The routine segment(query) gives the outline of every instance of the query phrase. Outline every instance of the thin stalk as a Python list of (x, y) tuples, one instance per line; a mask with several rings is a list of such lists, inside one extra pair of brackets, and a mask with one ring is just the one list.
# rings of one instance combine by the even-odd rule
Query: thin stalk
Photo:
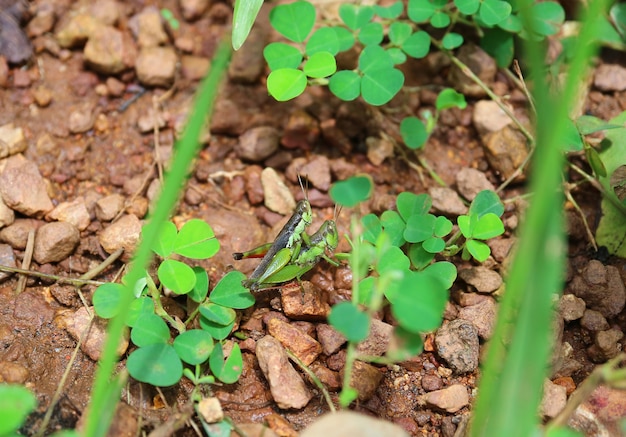
[[(533, 435), (538, 425), (537, 411), (541, 398), (542, 385), (548, 369), (547, 363), (550, 352), (550, 329), (553, 312), (552, 304), (553, 296), (562, 290), (563, 271), (565, 266), (562, 204), (564, 199), (560, 192), (562, 165), (562, 139), (566, 131), (568, 111), (572, 105), (577, 85), (588, 72), (587, 62), (595, 48), (598, 20), (606, 9), (606, 2), (598, 0), (588, 4), (588, 10), (577, 40), (578, 46), (571, 64), (565, 87), (558, 96), (552, 95), (546, 82), (544, 69), (545, 49), (536, 43), (528, 42), (527, 52), (537, 107), (537, 144), (530, 190), (535, 193), (520, 229), (519, 245), (507, 281), (507, 290), (503, 296), (494, 333), (488, 350), (471, 428), (471, 436), (504, 435), (511, 437)], [(529, 10), (531, 0), (527, 0), (519, 7), (522, 11)], [(523, 13), (524, 26), (528, 26), (529, 18)]]
[(307, 366), (292, 352), (288, 349), (285, 349), (287, 354), (289, 358), (297, 364), (299, 368), (303, 370), (309, 377), (322, 393), (327, 404), (331, 412), (335, 414), (336, 409), (333, 403), (328, 390), (326, 387), (312, 370)]
[(462, 72), (476, 83), (493, 101), (497, 103), (500, 108), (507, 114), (522, 133), (532, 145), (534, 142), (534, 136), (524, 127), (520, 121), (507, 106), (503, 104), (499, 96), (496, 95), (468, 66), (441, 45), (438, 41), (432, 40), (434, 45), (438, 47), (440, 51), (446, 54), (450, 59)]
[(546, 431), (555, 428), (566, 425), (576, 408), (586, 400), (596, 388), (606, 381), (606, 376), (615, 370), (626, 357), (626, 354), (622, 353), (600, 366), (596, 367), (593, 371), (584, 381), (581, 385), (570, 397), (564, 408), (548, 425)]
[(126, 276), (126, 287), (120, 303), (121, 310), (118, 315), (109, 321), (107, 336), (94, 383), (91, 402), (84, 430), (84, 436), (104, 436), (109, 428), (114, 410), (108, 410), (107, 401), (118, 400), (120, 393), (119, 384), (112, 377), (117, 359), (116, 349), (124, 328), (129, 306), (133, 298), (132, 288), (143, 275), (151, 257), (150, 245), (158, 236), (163, 225), (172, 212), (189, 173), (192, 161), (199, 148), (199, 137), (207, 118), (211, 115), (220, 82), (227, 68), (231, 53), (229, 38), (225, 38), (218, 47), (214, 57), (210, 71), (202, 83), (193, 107), (184, 133), (175, 148), (176, 152), (171, 166), (172, 170), (167, 176), (152, 218), (145, 227), (142, 241), (137, 249), (132, 267)]
[[(29, 270), (34, 250), (35, 230), (31, 229), (28, 234), (26, 247), (21, 265), (22, 269)], [(20, 294), (25, 288), (27, 279), (27, 276), (21, 275), (19, 278), (18, 283), (16, 289), (16, 294)]]

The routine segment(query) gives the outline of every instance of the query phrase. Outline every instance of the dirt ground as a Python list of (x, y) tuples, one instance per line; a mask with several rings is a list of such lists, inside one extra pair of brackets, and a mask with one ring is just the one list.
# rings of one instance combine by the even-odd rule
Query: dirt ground
[[(0, 264), (21, 266), (28, 231), (52, 222), (71, 222), (78, 237), (69, 249), (45, 249), (45, 234), (52, 240), (67, 230), (36, 234), (36, 252), (30, 270), (75, 278), (93, 269), (108, 256), (102, 234), (124, 215), (144, 220), (158, 189), (159, 166), (166, 163), (186, 118), (199, 81), (209, 65), (220, 37), (230, 29), (232, 5), (221, 1), (73, 2), (66, 0), (35, 0), (19, 12), (24, 24), (8, 37), (17, 44), (32, 43), (33, 54), (25, 61), (5, 54), (0, 66), (0, 126), (22, 137), (16, 144), (24, 160), (9, 165), (34, 164), (40, 176), (34, 178), (33, 187), (42, 180), (51, 208), (15, 209), (15, 222), (0, 225)], [(335, 212), (327, 191), (329, 183), (359, 173), (369, 173), (375, 182), (375, 194), (359, 213), (380, 212), (393, 207), (396, 195), (402, 191), (434, 193), (438, 186), (416, 162), (386, 138), (399, 139), (399, 120), (433, 106), (437, 91), (446, 86), (463, 86), (450, 65), (438, 54), (403, 65), (407, 84), (418, 91), (396, 98), (383, 108), (371, 108), (360, 102), (341, 102), (323, 88), (313, 88), (292, 102), (278, 103), (267, 95), (262, 47), (276, 37), (268, 31), (267, 19), (263, 17), (243, 49), (234, 56), (227, 79), (222, 86), (213, 119), (174, 219), (176, 223), (201, 217), (212, 226), (222, 246), (219, 254), (200, 264), (208, 270), (212, 285), (233, 268), (249, 274), (256, 262), (233, 263), (231, 254), (271, 240), (286, 218), (264, 206), (264, 193), (259, 181), (262, 168), (273, 167), (296, 199), (303, 197), (296, 174), (310, 174), (309, 198), (314, 208), (314, 228)], [(40, 406), (21, 431), (28, 435), (37, 430), (78, 342), (66, 327), (83, 304), (74, 287), (31, 276), (18, 295), (18, 275), (0, 275), (0, 379), (25, 384), (36, 393)], [(626, 274), (624, 260), (600, 256), (590, 247), (579, 215), (568, 205), (569, 264), (565, 299), (556, 323), (558, 343), (552, 384), (570, 394), (596, 366), (619, 353), (626, 321), (619, 302)], [(370, 397), (355, 404), (354, 410), (397, 423), (411, 435), (453, 436), (469, 413), (479, 373), (475, 367), (467, 372), (442, 358), (435, 333), (427, 335), (423, 354), (407, 362), (376, 369), (382, 378)], [(283, 410), (275, 404), (254, 353), (254, 342), (265, 335), (267, 321), (275, 316), (315, 336), (322, 321), (291, 321), (281, 313), (280, 294), (276, 290), (259, 294), (255, 307), (242, 312), (239, 326), (249, 339), (240, 341), (244, 356), (244, 374), (238, 383), (213, 388), (226, 413), (237, 424), (268, 422), (277, 435), (294, 435), (329, 410), (321, 394), (310, 386), (314, 395), (305, 408)], [(490, 157), (486, 138), (476, 125), (476, 104), (487, 97), (469, 94), (467, 109), (445, 111), (421, 156), (450, 188), (457, 189), (463, 170), (474, 169), (482, 182), (497, 188), (509, 170)], [(190, 383), (184, 378), (178, 385), (162, 390), (168, 405), (161, 402), (155, 389), (130, 379), (116, 423), (131, 435), (139, 427), (148, 432), (168, 422), (189, 404)], [(485, 291), (460, 279), (453, 285), (444, 324), (465, 320), (477, 330), (476, 348), (465, 352), (479, 358), (489, 336), (497, 302), (497, 290)], [(73, 363), (46, 433), (76, 427), (89, 401), (95, 365), (93, 355), (81, 350)], [(494, 253), (485, 266), (498, 274), (504, 272), (524, 203), (516, 198), (525, 191), (523, 177), (499, 193), (505, 204), (505, 234), (490, 244)], [(308, 278), (331, 304), (347, 299), (347, 268), (321, 265)], [(592, 86), (583, 110), (607, 121), (626, 109), (626, 91), (597, 89)], [(576, 279), (592, 271), (604, 276), (617, 302), (598, 306), (576, 293)], [(499, 96), (507, 96), (517, 115), (526, 120), (524, 95), (504, 73), (483, 68), (489, 84)], [(591, 185), (582, 185), (573, 193), (593, 231), (599, 219), (601, 198)], [(457, 385), (465, 386), (468, 398), (451, 411), (432, 403), (423, 404), (423, 395)], [(597, 423), (615, 433), (615, 420), (626, 411), (626, 399), (614, 392), (609, 405), (619, 412), (612, 416), (595, 410)], [(342, 350), (320, 357), (317, 363), (337, 379), (346, 353)], [(169, 9), (180, 22), (180, 29), (154, 18), (155, 7)], [(120, 259), (93, 279), (113, 282), (124, 264)], [(342, 213), (337, 220), (340, 234), (349, 233), (349, 212)], [(107, 42), (115, 41), (122, 58), (110, 59)], [(2, 0), (0, 14), (17, 9), (17, 2)], [(598, 65), (620, 59), (615, 53), (606, 52)], [(476, 267), (458, 258), (453, 259), (460, 271)], [(88, 305), (95, 285), (81, 287)], [(512, 146), (504, 151), (517, 163), (519, 152)], [(186, 426), (175, 435), (194, 435), (192, 428)], [(611, 333), (604, 343), (598, 340), (600, 333)], [(587, 169), (581, 157), (570, 158)], [(350, 247), (343, 238), (339, 252)], [(389, 314), (381, 314), (381, 319), (391, 323)], [(338, 386), (330, 390), (335, 402)], [(180, 302), (166, 301), (174, 309)], [(58, 207), (72, 205), (60, 214)], [(455, 217), (443, 208), (437, 212)], [(84, 45), (87, 35), (93, 47)], [(27, 45), (17, 51), (27, 54)]]

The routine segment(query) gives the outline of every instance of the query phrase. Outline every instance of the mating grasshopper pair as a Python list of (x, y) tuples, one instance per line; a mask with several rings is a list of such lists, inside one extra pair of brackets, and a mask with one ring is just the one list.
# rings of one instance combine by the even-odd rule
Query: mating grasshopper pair
[(309, 236), (305, 231), (312, 221), (312, 215), (310, 203), (305, 199), (299, 201), (292, 216), (279, 233), (274, 242), (265, 244), (247, 252), (233, 254), (234, 259), (238, 260), (246, 258), (263, 257), (260, 263), (247, 280), (241, 283), (252, 291), (256, 291), (272, 287), (295, 279), (299, 282), (301, 277), (315, 266), (322, 258), (334, 265), (339, 265), (325, 254), (334, 251), (338, 244), (338, 234), (334, 220), (326, 220), (315, 233)]

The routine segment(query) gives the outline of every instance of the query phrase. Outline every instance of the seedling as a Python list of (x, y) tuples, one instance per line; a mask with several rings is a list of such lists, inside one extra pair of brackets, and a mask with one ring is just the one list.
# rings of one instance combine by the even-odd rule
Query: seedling
[[(234, 344), (229, 355), (225, 361), (221, 343), (232, 330), (235, 320), (235, 309), (244, 309), (254, 304), (254, 297), (240, 284), (244, 278), (241, 273), (233, 271), (224, 276), (208, 298), (209, 282), (206, 271), (199, 267), (191, 267), (184, 262), (172, 259), (173, 256), (184, 256), (191, 259), (204, 259), (212, 256), (220, 249), (211, 227), (202, 220), (193, 219), (186, 223), (178, 231), (173, 223), (167, 223), (158, 239), (152, 243), (152, 250), (163, 259), (156, 273), (161, 285), (159, 288), (148, 273), (135, 287), (135, 297), (126, 323), (131, 329), (131, 340), (139, 347), (129, 355), (126, 365), (131, 376), (137, 380), (157, 386), (169, 386), (178, 382), (183, 374), (196, 384), (213, 383), (217, 379), (225, 383), (235, 382), (242, 370), (242, 358), (238, 345)], [(100, 317), (110, 318), (118, 313), (124, 285), (111, 283), (100, 286), (94, 294), (93, 301), (96, 312)], [(174, 318), (163, 309), (160, 297), (165, 288), (177, 295), (186, 295), (192, 307), (196, 307), (185, 322)], [(198, 315), (201, 329), (187, 330), (187, 326)], [(170, 326), (179, 332), (172, 341)], [(207, 362), (212, 374), (205, 374)], [(194, 370), (184, 367), (183, 362), (191, 366)]]
[[(453, 230), (453, 223), (445, 217), (429, 214), (433, 202), (427, 194), (400, 193), (396, 200), (397, 211), (386, 211), (379, 217), (373, 214), (366, 215), (358, 222), (353, 218), (354, 235), (350, 260), (353, 276), (352, 301), (334, 305), (328, 321), (354, 345), (368, 336), (371, 316), (387, 304), (398, 324), (394, 329), (395, 346), (383, 357), (357, 357), (354, 346), (348, 346), (348, 352), (345, 377), (340, 402), (345, 406), (354, 400), (357, 394), (350, 388), (350, 370), (355, 359), (385, 363), (398, 362), (422, 351), (422, 333), (434, 330), (440, 326), (450, 289), (457, 276), (455, 265), (447, 261), (435, 261), (435, 255), (451, 255), (463, 250), (477, 258), (487, 259), (489, 247), (480, 240), (500, 235), (504, 230), (499, 217), (505, 210), (495, 192), (485, 191), (476, 196), (470, 207), (470, 217), (477, 217), (477, 223), (461, 247), (454, 244), (462, 235), (460, 231), (447, 241), (443, 239)], [(339, 204), (354, 206), (358, 202), (368, 198), (372, 190), (372, 181), (364, 175), (334, 184), (330, 191), (331, 197)], [(458, 220), (460, 228), (464, 219), (462, 215)]]

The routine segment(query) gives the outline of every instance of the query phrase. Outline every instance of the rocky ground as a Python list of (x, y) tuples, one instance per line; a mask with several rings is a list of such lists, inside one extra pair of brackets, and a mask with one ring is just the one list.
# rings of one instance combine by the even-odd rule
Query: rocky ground
[[(125, 248), (124, 255), (91, 280), (114, 281), (134, 247), (176, 140), (186, 119), (197, 84), (206, 71), (221, 36), (230, 29), (231, 3), (205, 0), (145, 2), (37, 0), (27, 5), (1, 0), (0, 18), (18, 17), (25, 25), (3, 24), (1, 37), (14, 42), (0, 58), (0, 263), (52, 275), (75, 277), (91, 273), (112, 253)], [(331, 183), (361, 172), (371, 175), (375, 183), (374, 197), (358, 211), (379, 213), (393, 207), (396, 195), (403, 191), (431, 193), (436, 213), (454, 217), (467, 211), (466, 202), (484, 188), (493, 189), (510, 177), (526, 156), (525, 140), (501, 111), (437, 53), (403, 66), (408, 85), (420, 90), (395, 99), (384, 108), (370, 108), (359, 101), (343, 103), (318, 87), (289, 103), (277, 103), (267, 95), (262, 48), (273, 38), (263, 17), (244, 47), (234, 55), (201, 151), (174, 219), (179, 224), (191, 218), (202, 218), (211, 224), (223, 249), (204, 264), (213, 283), (234, 268), (250, 273), (256, 261), (233, 262), (231, 254), (271, 240), (302, 195), (296, 175), (308, 175), (308, 197), (314, 209), (314, 229), (335, 211), (327, 192)], [(409, 361), (386, 367), (362, 366), (356, 374), (362, 396), (353, 409), (394, 422), (411, 435), (455, 435), (468, 416), (475, 391), (481, 353), (492, 331), (502, 281), (524, 203), (518, 196), (525, 190), (523, 174), (499, 194), (505, 202), (505, 235), (490, 242), (492, 256), (482, 267), (455, 259), (459, 272), (441, 329), (426, 337), (424, 353)], [(345, 360), (344, 340), (324, 321), (331, 305), (350, 297), (350, 269), (323, 265), (306, 278), (307, 300), (292, 289), (259, 293), (255, 307), (240, 314), (239, 330), (248, 338), (238, 341), (244, 353), (244, 373), (238, 383), (213, 388), (226, 414), (238, 424), (266, 423), (279, 435), (294, 435), (329, 409), (321, 395), (281, 353), (283, 345), (296, 352), (336, 397)], [(25, 384), (37, 394), (40, 406), (23, 431), (28, 435), (38, 428), (86, 323), (94, 284), (78, 288), (51, 278), (0, 272), (0, 380)], [(626, 270), (622, 259), (594, 257), (578, 213), (568, 208), (570, 251), (566, 290), (558, 305), (553, 375), (547, 383), (542, 415), (552, 418), (593, 368), (620, 352), (626, 323), (624, 315)], [(438, 88), (452, 85), (469, 97), (467, 109), (445, 111), (422, 156), (450, 188), (441, 188), (393, 142), (400, 139), (398, 123), (406, 115), (433, 106)], [(184, 377), (180, 384), (164, 390), (166, 405), (152, 388), (130, 380), (115, 424), (132, 435), (141, 426), (148, 431), (168, 423), (189, 401), (190, 384)], [(98, 321), (72, 365), (49, 430), (75, 427), (87, 404), (105, 323)], [(606, 121), (626, 109), (626, 71), (609, 52), (596, 70), (584, 110)], [(468, 46), (459, 53), (498, 96), (506, 96), (517, 116), (527, 120), (525, 95), (476, 47)], [(626, 409), (624, 395), (602, 387), (586, 405), (590, 425), (615, 431), (615, 421)], [(393, 321), (383, 313), (361, 349), (371, 354), (384, 353)], [(599, 195), (587, 184), (574, 193), (592, 227), (599, 217)], [(171, 10), (180, 21), (178, 30), (161, 18), (159, 8)], [(340, 235), (349, 232), (349, 212), (338, 217)], [(166, 309), (183, 311), (175, 299), (165, 298)], [(286, 183), (287, 196), (274, 196), (274, 187)], [(283, 384), (269, 384), (276, 376), (285, 377)], [(343, 238), (338, 251), (349, 250)], [(191, 427), (176, 435), (192, 435)]]

